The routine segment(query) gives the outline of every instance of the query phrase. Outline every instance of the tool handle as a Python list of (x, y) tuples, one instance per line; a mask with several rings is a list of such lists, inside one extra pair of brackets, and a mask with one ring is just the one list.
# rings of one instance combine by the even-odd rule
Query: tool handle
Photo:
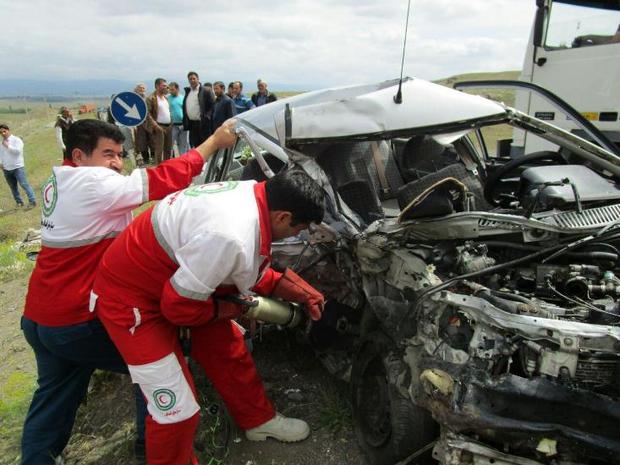
[(252, 297), (231, 294), (223, 297), (221, 299), (229, 302), (246, 306), (251, 307), (255, 307), (259, 305), (259, 300)]

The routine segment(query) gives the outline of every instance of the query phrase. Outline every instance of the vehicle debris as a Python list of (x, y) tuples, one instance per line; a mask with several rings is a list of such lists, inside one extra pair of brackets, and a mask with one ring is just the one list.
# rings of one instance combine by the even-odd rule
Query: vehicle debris
[[(499, 103), (415, 79), (402, 82), (402, 103), (396, 106), (392, 99), (399, 80), (310, 92), (249, 111), (237, 117), (241, 136), (235, 147), (218, 153), (210, 162), (205, 180), (260, 179), (280, 170), (303, 169), (327, 192), (326, 223), (291, 241), (272, 244), (275, 265), (292, 268), (324, 293), (327, 301), (323, 318), (300, 331), (329, 371), (351, 383), (355, 427), (361, 448), (372, 465), (391, 465), (410, 456), (431, 457), (444, 465), (491, 463), (511, 465), (587, 465), (620, 463), (620, 266), (620, 156), (571, 133)], [(506, 124), (552, 142), (558, 149), (537, 152), (513, 159), (494, 156), (489, 149), (488, 128)], [(249, 146), (254, 157), (243, 167), (237, 158)]]

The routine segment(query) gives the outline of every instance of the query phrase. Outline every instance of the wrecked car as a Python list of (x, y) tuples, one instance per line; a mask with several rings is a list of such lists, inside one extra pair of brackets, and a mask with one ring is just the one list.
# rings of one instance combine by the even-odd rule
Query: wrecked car
[[(209, 162), (206, 182), (268, 177), (281, 170), (301, 169), (311, 175), (326, 191), (326, 221), (299, 238), (273, 244), (275, 266), (291, 267), (324, 293), (327, 305), (322, 319), (303, 332), (326, 368), (351, 383), (354, 423), (360, 445), (371, 465), (407, 463), (542, 465), (620, 463), (620, 306), (620, 250), (620, 158), (616, 147), (594, 134), (591, 142), (500, 103), (416, 79), (308, 92), (238, 115), (239, 140), (234, 148), (221, 151)], [(557, 148), (512, 158), (494, 154), (488, 136), (503, 127), (521, 130), (552, 143)], [(253, 156), (244, 167), (238, 160), (249, 153)], [(393, 99), (400, 89), (403, 102)]]

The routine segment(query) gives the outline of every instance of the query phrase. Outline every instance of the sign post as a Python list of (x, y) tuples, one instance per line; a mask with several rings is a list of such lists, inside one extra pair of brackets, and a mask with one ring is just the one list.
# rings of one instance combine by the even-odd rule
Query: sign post
[(122, 92), (115, 95), (111, 102), (110, 109), (113, 118), (121, 125), (129, 127), (134, 127), (143, 123), (147, 115), (147, 106), (145, 100), (139, 94), (132, 92)]

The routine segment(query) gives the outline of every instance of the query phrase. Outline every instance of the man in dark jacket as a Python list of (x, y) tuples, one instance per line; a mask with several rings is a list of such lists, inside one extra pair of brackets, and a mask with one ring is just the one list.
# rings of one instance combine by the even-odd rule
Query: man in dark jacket
[(277, 100), (277, 96), (267, 90), (267, 84), (263, 79), (258, 79), (257, 84), (258, 92), (252, 94), (251, 99), (253, 103), (256, 107), (269, 103), (271, 103)]
[(66, 134), (69, 128), (74, 122), (73, 117), (69, 108), (64, 106), (60, 108), (55, 125), (55, 129), (57, 142), (59, 147), (66, 157)]
[(233, 100), (225, 93), (225, 86), (222, 81), (215, 82), (213, 87), (215, 95), (215, 101), (213, 113), (213, 125), (212, 130), (214, 131), (228, 119), (237, 114)]
[(214, 130), (212, 127), (212, 121), (214, 102), (214, 97), (212, 93), (201, 85), (198, 74), (194, 71), (190, 71), (187, 76), (188, 77), (189, 87), (185, 87), (185, 96), (183, 102), (183, 125), (184, 129), (189, 131), (189, 135), (190, 147), (196, 147), (209, 137)]

